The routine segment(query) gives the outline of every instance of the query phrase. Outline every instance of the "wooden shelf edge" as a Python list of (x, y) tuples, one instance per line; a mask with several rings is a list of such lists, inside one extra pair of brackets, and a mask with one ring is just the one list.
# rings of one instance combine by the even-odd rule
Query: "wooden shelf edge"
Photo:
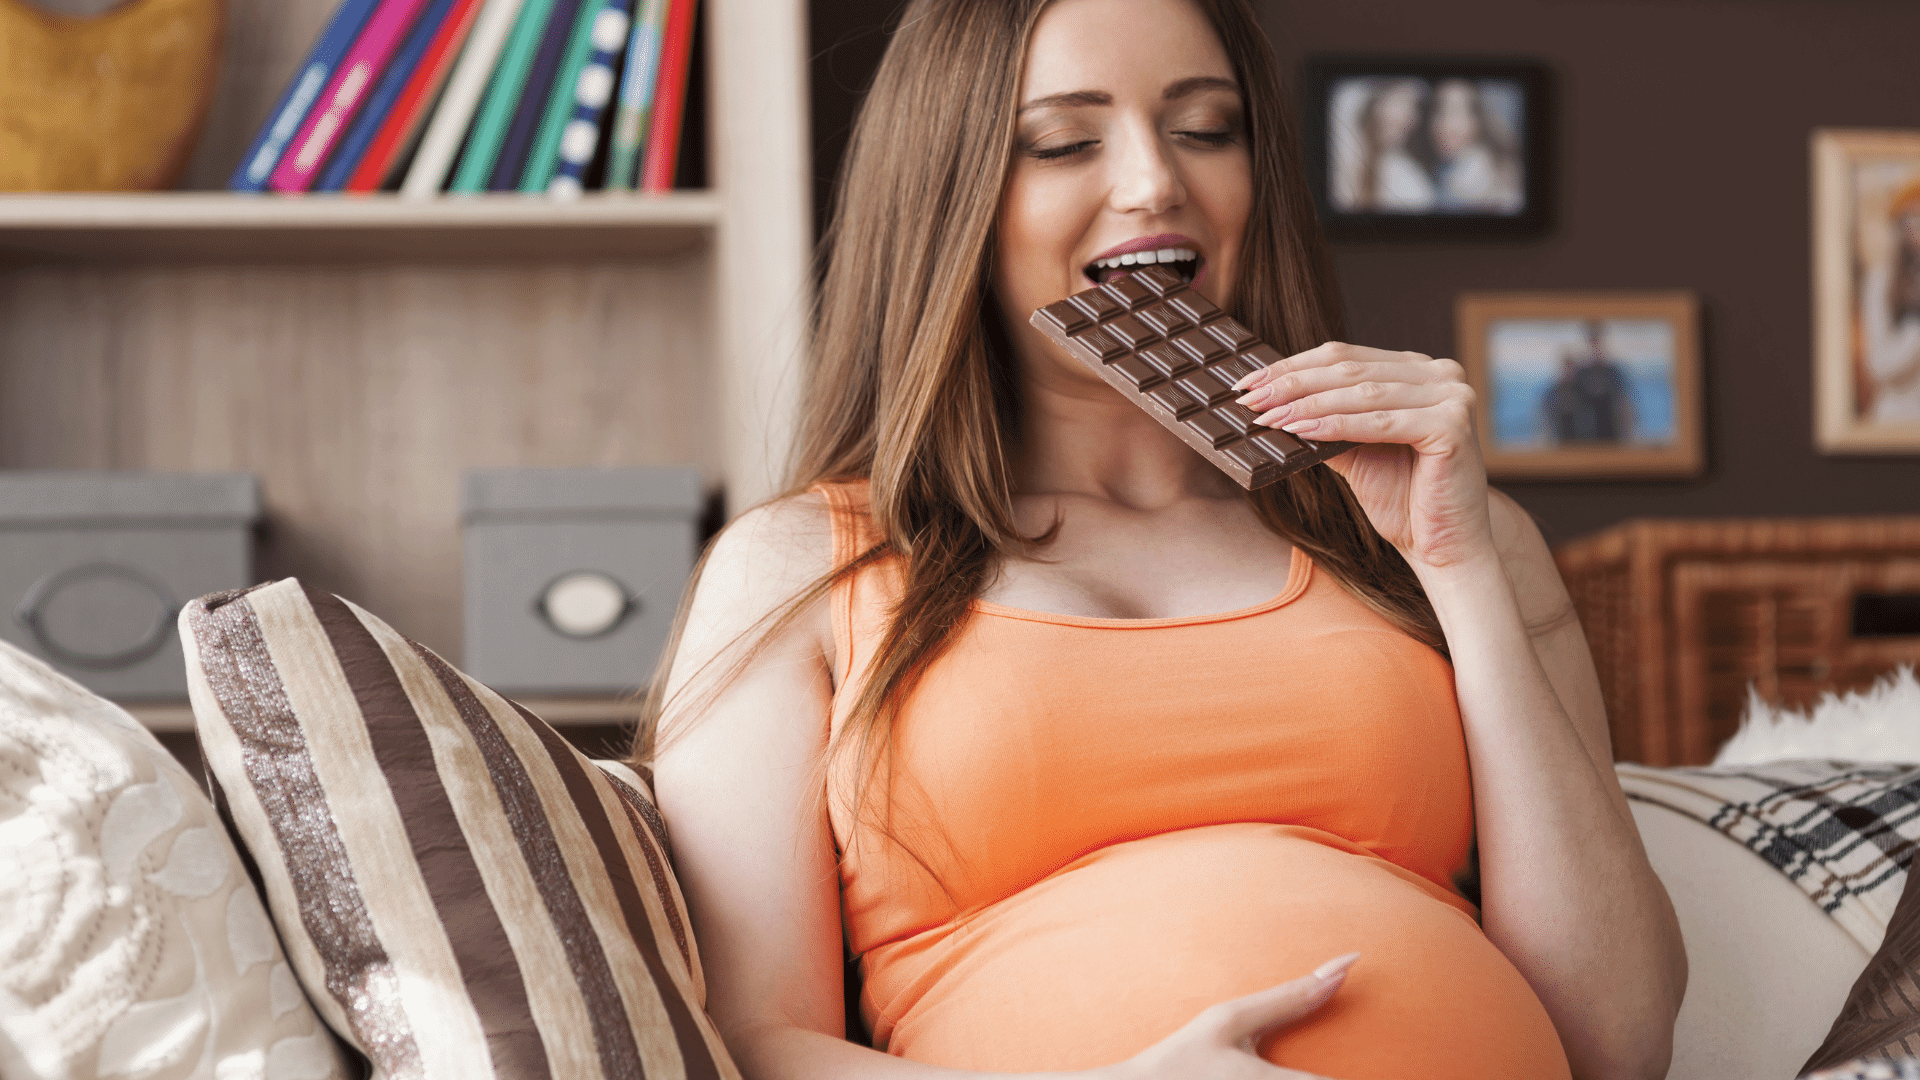
[(0, 230), (104, 228), (172, 230), (206, 228), (486, 228), (569, 225), (712, 225), (718, 221), (720, 202), (713, 192), (691, 191), (660, 195), (597, 193), (566, 201), (504, 193), (408, 200), (392, 194), (288, 196), (225, 192), (91, 193), (0, 193)]
[(655, 195), (594, 193), (569, 202), (505, 193), (415, 200), (388, 194), (281, 196), (221, 192), (0, 194), (0, 262), (11, 264), (206, 262), (428, 261), (499, 257), (563, 259), (649, 257), (681, 253), (705, 247), (722, 216), (720, 198), (711, 191)]
[[(602, 725), (631, 724), (638, 721), (640, 702), (629, 696), (583, 695), (579, 696), (514, 696), (514, 700), (556, 728)], [(183, 702), (164, 702), (121, 703), (121, 707), (151, 731), (162, 733), (192, 732), (194, 727), (191, 705)]]

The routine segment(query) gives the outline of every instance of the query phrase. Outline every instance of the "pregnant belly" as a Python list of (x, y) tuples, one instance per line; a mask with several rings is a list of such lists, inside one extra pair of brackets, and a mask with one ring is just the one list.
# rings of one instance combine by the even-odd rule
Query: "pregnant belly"
[(1247, 822), (1194, 829), (1105, 847), (969, 919), (875, 948), (867, 953), (863, 1010), (880, 1046), (909, 1059), (962, 1068), (1016, 1072), (1089, 1068), (1125, 1059), (1177, 1029), (1208, 1005), (1304, 975), (1326, 959), (1353, 950), (1363, 954), (1334, 998), (1306, 1019), (1267, 1038), (1260, 1052), (1274, 1063), (1339, 1080), (1553, 1080), (1570, 1074), (1551, 1020), (1526, 982), (1465, 912), (1440, 896), (1437, 886), (1315, 830)]

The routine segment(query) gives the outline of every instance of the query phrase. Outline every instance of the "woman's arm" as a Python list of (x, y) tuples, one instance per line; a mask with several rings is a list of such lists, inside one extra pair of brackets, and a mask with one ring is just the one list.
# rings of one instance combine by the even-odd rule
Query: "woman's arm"
[[(1507, 497), (1494, 491), (1489, 500), (1493, 539), (1513, 600), (1511, 617), (1483, 596), (1439, 608), (1453, 653), (1474, 774), (1486, 932), (1529, 978), (1555, 1018), (1578, 1077), (1662, 1077), (1669, 1065), (1673, 1019), (1678, 1013), (1687, 978), (1685, 951), (1670, 900), (1653, 872), (1613, 767), (1610, 732), (1591, 653), (1551, 553), (1530, 517)], [(1563, 722), (1560, 726), (1516, 723), (1543, 686), (1509, 681), (1508, 671), (1536, 666), (1555, 707)], [(1475, 592), (1474, 575), (1464, 573), (1447, 584), (1423, 579), (1429, 589)], [(1517, 620), (1533, 662), (1520, 653), (1509, 618)]]
[(845, 1041), (839, 877), (823, 787), (831, 695), (831, 631), (825, 602), (817, 602), (763, 644), (742, 670), (730, 671), (765, 629), (763, 622), (831, 568), (832, 538), (827, 508), (819, 497), (804, 497), (752, 510), (722, 534), (703, 569), (669, 681), (669, 701), (654, 765), (659, 802), (668, 822), (675, 873), (686, 897), (706, 977), (708, 1012), (744, 1074), (753, 1080), (804, 1080), (827, 1077), (917, 1078), (954, 1075), (886, 1056)]
[(1685, 953), (1670, 902), (1649, 864), (1614, 774), (1603, 710), (1579, 625), (1563, 620), (1565, 594), (1538, 532), (1506, 499), (1489, 495), (1472, 425), (1473, 396), (1457, 363), (1330, 342), (1275, 365), (1250, 382), (1249, 406), (1271, 410), (1262, 421), (1314, 438), (1372, 443), (1334, 460), (1379, 531), (1407, 558), (1434, 605), (1449, 644), (1471, 767), (1480, 854), (1484, 929), (1533, 986), (1557, 1026), (1576, 1077), (1584, 1080), (1639, 1080), (1664, 1076), (1685, 979)]
[[(831, 531), (824, 501), (804, 496), (747, 512), (718, 539), (697, 588), (669, 681), (669, 707), (654, 765), (657, 795), (669, 826), (674, 869), (687, 900), (708, 988), (707, 1008), (720, 1035), (748, 1080), (923, 1080), (984, 1076), (905, 1060), (845, 1041), (841, 916), (838, 869), (823, 787), (831, 699), (832, 635), (825, 602), (816, 603), (763, 645), (736, 677), (725, 679), (745, 644), (758, 639), (761, 621), (830, 569)], [(1344, 967), (1324, 979), (1311, 975), (1207, 1010), (1195, 1021), (1132, 1060), (1089, 1075), (1088, 1080), (1318, 1080), (1268, 1065), (1251, 1052), (1256, 1039), (1268, 1029), (1297, 1020), (1330, 999), (1344, 982)]]

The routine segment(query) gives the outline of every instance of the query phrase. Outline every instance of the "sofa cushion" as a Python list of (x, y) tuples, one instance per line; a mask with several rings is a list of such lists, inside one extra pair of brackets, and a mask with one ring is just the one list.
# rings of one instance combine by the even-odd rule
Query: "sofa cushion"
[(1651, 863), (1673, 903), (1688, 953), (1689, 979), (1675, 1031), (1670, 1080), (1728, 1080), (1732, 1078), (1791, 1077), (1821, 1039), (1869, 954), (1786, 876), (1751, 851), (1695, 819), (1657, 804), (1636, 800), (1629, 803)]
[(286, 1080), (344, 1080), (355, 1072), (303, 995), (249, 877), (211, 802), (159, 742), (128, 715), (19, 649), (0, 641), (0, 1073), (11, 1080), (99, 1076), (261, 1078)]
[(191, 696), (204, 751), (246, 846), (258, 863), (296, 972), (333, 1030), (372, 1060), (376, 1078), (738, 1076), (705, 1014), (699, 959), (667, 861), (663, 828), (643, 786), (596, 768), (547, 725), (355, 606), (290, 580), (200, 599), (181, 612)]

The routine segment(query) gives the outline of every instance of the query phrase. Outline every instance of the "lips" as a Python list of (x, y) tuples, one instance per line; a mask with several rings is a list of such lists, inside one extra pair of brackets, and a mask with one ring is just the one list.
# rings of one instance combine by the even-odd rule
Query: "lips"
[(1165, 265), (1190, 283), (1196, 283), (1204, 273), (1205, 257), (1198, 242), (1182, 234), (1163, 233), (1135, 238), (1106, 250), (1082, 267), (1082, 274), (1090, 284), (1098, 284), (1130, 272), (1136, 265)]

